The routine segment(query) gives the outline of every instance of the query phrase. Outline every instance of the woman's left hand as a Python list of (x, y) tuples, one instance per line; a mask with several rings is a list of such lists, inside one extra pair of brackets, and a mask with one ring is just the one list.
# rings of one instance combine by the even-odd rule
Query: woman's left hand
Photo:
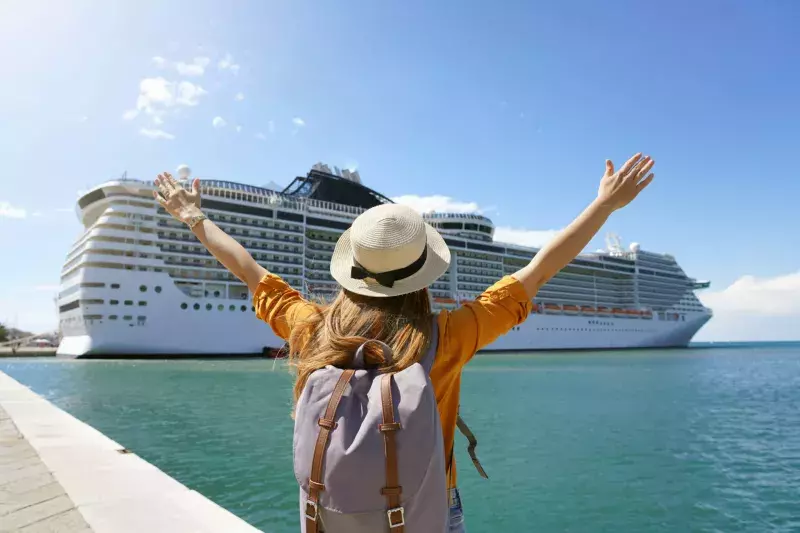
[(158, 189), (153, 192), (155, 198), (173, 217), (182, 222), (186, 223), (194, 216), (202, 214), (200, 210), (201, 201), (199, 184), (199, 179), (193, 180), (191, 191), (188, 191), (171, 176), (171, 174), (164, 172), (155, 179), (154, 183)]

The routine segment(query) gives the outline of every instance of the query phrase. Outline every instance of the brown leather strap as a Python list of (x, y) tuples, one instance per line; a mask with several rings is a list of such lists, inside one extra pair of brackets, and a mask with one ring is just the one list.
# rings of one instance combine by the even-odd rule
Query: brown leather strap
[(378, 427), (384, 436), (386, 464), (386, 485), (381, 491), (387, 500), (387, 517), (390, 529), (394, 533), (404, 533), (404, 510), (401, 504), (402, 487), (399, 486), (397, 453), (396, 449), (395, 432), (401, 429), (400, 423), (395, 422), (392, 392), (392, 385), (393, 373), (382, 375), (381, 382), (381, 393), (383, 417), (383, 423)]
[(343, 371), (332, 393), (323, 418), (319, 419), (320, 429), (315, 447), (309, 483), (308, 497), (305, 508), (306, 533), (318, 533), (318, 514), (317, 509), (319, 493), (326, 489), (322, 481), (322, 472), (324, 456), (331, 432), (336, 428), (335, 414), (346, 387), (356, 370), (349, 369)]
[[(473, 463), (478, 472), (483, 478), (488, 479), (488, 476), (482, 466), (476, 454), (475, 449), (478, 443), (477, 440), (472, 432), (461, 417), (459, 414), (457, 417), (457, 426), (460, 431), (467, 439), (469, 444), (468, 448), (468, 452)], [(451, 465), (452, 463), (452, 455), (451, 457)]]

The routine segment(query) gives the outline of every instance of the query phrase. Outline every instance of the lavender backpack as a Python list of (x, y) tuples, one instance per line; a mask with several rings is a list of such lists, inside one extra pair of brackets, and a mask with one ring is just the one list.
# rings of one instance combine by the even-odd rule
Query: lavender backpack
[[(329, 366), (312, 372), (297, 404), (294, 435), (294, 470), (300, 489), (301, 532), (306, 533), (404, 533), (441, 533), (446, 532), (448, 513), (442, 431), (434, 392), (429, 376), (438, 343), (435, 321), (431, 345), (421, 361), (395, 374), (381, 374), (377, 370), (364, 368), (363, 344), (353, 358), (353, 369), (342, 369)], [(378, 341), (370, 341), (382, 346), (384, 360), (392, 360), (391, 348)]]

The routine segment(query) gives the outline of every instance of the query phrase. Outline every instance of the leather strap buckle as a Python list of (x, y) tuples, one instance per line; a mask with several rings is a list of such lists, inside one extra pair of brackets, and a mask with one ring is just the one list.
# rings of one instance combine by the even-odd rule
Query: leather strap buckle
[(307, 500), (305, 507), (305, 517), (313, 521), (316, 521), (318, 516), (317, 509), (317, 503), (313, 501)]
[(389, 423), (383, 423), (379, 424), (379, 430), (382, 432), (393, 431), (397, 431), (401, 429), (401, 424), (398, 422), (393, 422)]
[(387, 510), (387, 516), (390, 529), (401, 527), (405, 525), (404, 516), (404, 507), (398, 507), (391, 509)]
[(329, 419), (321, 418), (318, 421), (318, 425), (329, 430), (332, 430), (336, 428), (338, 424), (336, 424), (333, 420)]

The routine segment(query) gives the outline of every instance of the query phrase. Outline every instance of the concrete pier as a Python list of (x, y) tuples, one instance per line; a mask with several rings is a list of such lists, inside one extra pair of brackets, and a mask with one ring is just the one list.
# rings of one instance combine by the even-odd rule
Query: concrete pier
[(258, 533), (255, 528), (196, 492), (189, 489), (101, 433), (56, 407), (0, 371), (0, 532), (56, 533)]

